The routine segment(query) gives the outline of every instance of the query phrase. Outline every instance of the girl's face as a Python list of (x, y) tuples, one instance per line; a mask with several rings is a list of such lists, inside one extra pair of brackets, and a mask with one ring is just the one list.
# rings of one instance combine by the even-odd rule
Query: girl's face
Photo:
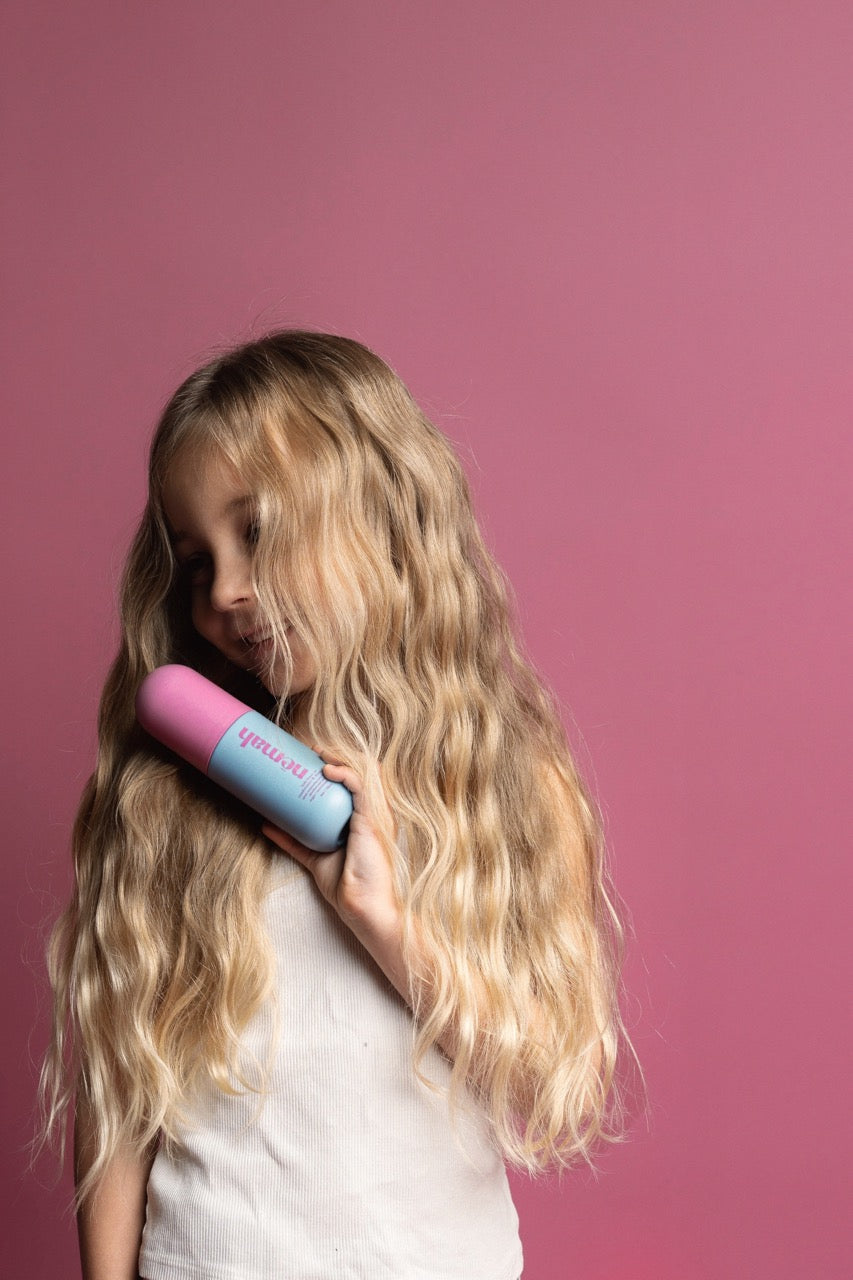
[(275, 697), (306, 691), (317, 677), (313, 657), (296, 633), (286, 628), (293, 664), (293, 678), (285, 689), (283, 670), (268, 666), (272, 650), (271, 633), (259, 613), (251, 582), (251, 569), (256, 530), (253, 498), (232, 466), (220, 454), (199, 455), (186, 448), (172, 463), (164, 490), (164, 505), (176, 558), (189, 586), (192, 622), (197, 632), (235, 665), (255, 673)]

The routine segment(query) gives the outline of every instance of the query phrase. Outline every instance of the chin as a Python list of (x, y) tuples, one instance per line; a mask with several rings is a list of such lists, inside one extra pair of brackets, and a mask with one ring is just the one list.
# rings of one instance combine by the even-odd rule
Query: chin
[(263, 685), (274, 697), (279, 698), (289, 697), (306, 692), (310, 689), (313, 683), (313, 679), (294, 677), (288, 684), (283, 677), (277, 677), (275, 671), (270, 673), (258, 673), (258, 677)]

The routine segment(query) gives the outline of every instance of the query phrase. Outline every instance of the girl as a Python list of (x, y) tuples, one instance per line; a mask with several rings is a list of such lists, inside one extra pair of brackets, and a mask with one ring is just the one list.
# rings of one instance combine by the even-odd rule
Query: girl
[[(619, 1137), (615, 1063), (628, 1044), (617, 1003), (622, 931), (609, 894), (599, 816), (575, 768), (553, 700), (517, 648), (507, 584), (482, 543), (459, 460), (387, 365), (355, 340), (286, 330), (220, 355), (183, 382), (165, 409), (151, 448), (148, 502), (123, 575), (121, 645), (101, 699), (98, 764), (83, 797), (74, 832), (75, 889), (49, 947), (55, 1006), (54, 1036), (42, 1076), (49, 1132), (74, 1102), (78, 1220), (85, 1280), (269, 1280), (517, 1280), (523, 1260), (504, 1161), (532, 1173), (590, 1157), (596, 1140)], [(325, 775), (350, 789), (355, 807), (345, 848), (316, 855), (241, 807), (147, 736), (134, 720), (134, 695), (148, 671), (175, 660), (195, 667), (312, 745), (326, 760)]]

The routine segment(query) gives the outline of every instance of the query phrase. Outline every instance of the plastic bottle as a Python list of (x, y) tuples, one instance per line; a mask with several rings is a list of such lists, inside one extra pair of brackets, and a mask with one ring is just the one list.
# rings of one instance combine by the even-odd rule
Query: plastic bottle
[(276, 825), (316, 852), (330, 852), (344, 844), (353, 807), (351, 793), (342, 784), (326, 779), (322, 772), (324, 760), (307, 746), (188, 666), (172, 664), (155, 669), (143, 680), (136, 698), (136, 715), (147, 732)]

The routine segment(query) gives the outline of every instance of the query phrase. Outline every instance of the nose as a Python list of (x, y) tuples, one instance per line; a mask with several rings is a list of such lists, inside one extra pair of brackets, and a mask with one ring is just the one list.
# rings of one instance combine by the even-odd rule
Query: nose
[(251, 582), (251, 561), (248, 555), (235, 555), (216, 564), (214, 575), (210, 589), (210, 603), (219, 612), (228, 612), (252, 603), (254, 598)]

